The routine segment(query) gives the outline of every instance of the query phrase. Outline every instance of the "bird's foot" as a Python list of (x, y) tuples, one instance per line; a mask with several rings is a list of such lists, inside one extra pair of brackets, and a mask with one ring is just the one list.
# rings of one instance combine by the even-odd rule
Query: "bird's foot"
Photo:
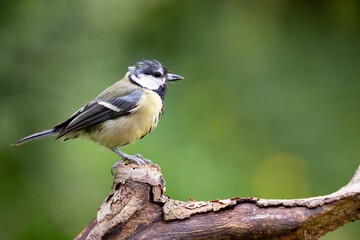
[(120, 163), (121, 164), (124, 160), (124, 158), (119, 161), (114, 163), (112, 167), (111, 168), (111, 173), (114, 177), (114, 169), (116, 169)]
[(150, 160), (145, 158), (141, 155), (139, 154), (133, 155), (123, 154), (122, 158), (123, 159), (115, 163), (114, 164), (111, 169), (111, 173), (114, 177), (114, 169), (116, 169), (120, 163), (121, 163), (126, 160), (129, 162), (134, 162), (139, 165), (139, 166), (148, 164), (153, 165), (153, 162)]
[(142, 161), (146, 163), (144, 164), (147, 164), (154, 165), (152, 161), (143, 157), (141, 154), (136, 154), (135, 157), (137, 157), (137, 158), (142, 160)]

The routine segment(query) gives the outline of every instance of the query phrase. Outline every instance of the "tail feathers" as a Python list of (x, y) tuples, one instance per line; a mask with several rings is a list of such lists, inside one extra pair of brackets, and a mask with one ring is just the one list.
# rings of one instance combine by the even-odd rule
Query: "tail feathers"
[(60, 132), (62, 130), (60, 129), (50, 129), (46, 130), (36, 133), (33, 134), (23, 138), (17, 141), (10, 145), (13, 146), (18, 146), (22, 144), (30, 141), (39, 139), (54, 135)]

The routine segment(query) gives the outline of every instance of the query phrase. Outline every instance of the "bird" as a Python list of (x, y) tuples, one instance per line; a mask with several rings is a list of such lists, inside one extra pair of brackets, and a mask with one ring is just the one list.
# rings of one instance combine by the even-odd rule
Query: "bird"
[(11, 146), (18, 146), (27, 142), (55, 135), (57, 135), (55, 140), (60, 139), (66, 140), (84, 137), (96, 142), (118, 154), (122, 159), (114, 163), (111, 169), (112, 176), (114, 175), (113, 170), (123, 161), (135, 162), (139, 165), (153, 164), (151, 160), (145, 158), (139, 154), (133, 155), (129, 155), (117, 149), (134, 142), (142, 138), (148, 134), (157, 126), (159, 119), (162, 115), (164, 110), (164, 99), (168, 89), (168, 84), (171, 82), (184, 79), (182, 76), (170, 73), (158, 60), (143, 60), (138, 62), (134, 65), (128, 67), (128, 71), (122, 79), (116, 82), (102, 92), (94, 99), (89, 102), (69, 117), (68, 119), (49, 129), (29, 135), (11, 144)]

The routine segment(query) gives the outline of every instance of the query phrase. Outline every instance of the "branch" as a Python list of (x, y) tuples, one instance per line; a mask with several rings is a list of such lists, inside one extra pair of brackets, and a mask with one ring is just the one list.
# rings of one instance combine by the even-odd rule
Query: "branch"
[(349, 222), (360, 219), (360, 166), (348, 184), (336, 192), (328, 195), (304, 199), (282, 200), (250, 198), (235, 198), (223, 200), (203, 201), (189, 201), (185, 202), (174, 200), (163, 194), (165, 190), (165, 180), (158, 166), (138, 166), (134, 164), (123, 164), (117, 168), (110, 194), (105, 199), (99, 209), (97, 216), (75, 239), (77, 240), (116, 239), (208, 239), (209, 237), (218, 239), (241, 238), (259, 238), (264, 239), (268, 238), (285, 239), (316, 239), (328, 232), (332, 231)]

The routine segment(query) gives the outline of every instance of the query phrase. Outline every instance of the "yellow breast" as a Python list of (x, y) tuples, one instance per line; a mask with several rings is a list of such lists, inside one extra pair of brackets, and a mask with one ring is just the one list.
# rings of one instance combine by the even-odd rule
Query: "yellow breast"
[(113, 120), (109, 120), (102, 123), (97, 127), (95, 131), (89, 133), (91, 139), (99, 143), (104, 146), (109, 147), (120, 147), (131, 143), (139, 139), (144, 136), (152, 130), (157, 124), (160, 116), (162, 112), (163, 104), (162, 100), (158, 94), (152, 91), (144, 89), (143, 94), (136, 109), (135, 109), (131, 115), (123, 116)]

